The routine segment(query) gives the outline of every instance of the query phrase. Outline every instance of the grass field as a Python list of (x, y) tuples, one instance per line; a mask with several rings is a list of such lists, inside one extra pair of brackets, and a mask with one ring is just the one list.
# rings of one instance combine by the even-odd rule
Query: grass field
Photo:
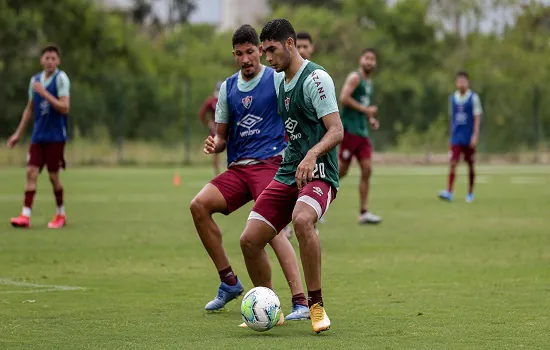
[[(10, 227), (7, 220), (21, 209), (23, 169), (0, 169), (0, 314), (0, 349), (110, 349), (133, 348), (162, 349), (446, 349), (488, 349), (549, 348), (550, 339), (550, 167), (507, 166), (503, 167), (480, 167), (476, 203), (465, 204), (465, 176), (460, 173), (454, 204), (439, 202), (435, 194), (445, 185), (445, 167), (379, 167), (373, 179), (372, 209), (386, 220), (378, 227), (357, 226), (357, 172), (346, 178), (321, 230), (325, 305), (333, 323), (330, 332), (315, 336), (309, 322), (292, 323), (261, 334), (240, 328), (239, 302), (232, 302), (223, 314), (204, 314), (203, 307), (216, 293), (219, 278), (195, 232), (188, 209), (190, 199), (212, 175), (209, 168), (182, 169), (182, 186), (172, 187), (173, 169), (72, 169), (64, 175), (69, 225), (65, 230), (52, 231), (44, 228), (53, 213), (54, 202), (46, 176), (42, 176), (33, 215), (33, 229), (18, 232)], [(248, 290), (251, 286), (237, 242), (249, 211), (249, 205), (230, 217), (217, 216), (232, 264)], [(290, 296), (279, 267), (273, 264), (274, 282), (285, 312), (289, 310)]]

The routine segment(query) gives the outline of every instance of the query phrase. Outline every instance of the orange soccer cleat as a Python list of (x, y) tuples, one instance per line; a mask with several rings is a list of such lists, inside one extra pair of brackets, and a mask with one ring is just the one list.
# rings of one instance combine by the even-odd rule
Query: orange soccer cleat
[(66, 217), (67, 216), (63, 215), (56, 214), (52, 220), (48, 224), (48, 228), (54, 229), (63, 228), (66, 224)]
[(18, 217), (11, 218), (11, 224), (13, 227), (22, 228), (29, 228), (30, 226), (30, 218), (27, 216), (23, 215), (19, 215)]

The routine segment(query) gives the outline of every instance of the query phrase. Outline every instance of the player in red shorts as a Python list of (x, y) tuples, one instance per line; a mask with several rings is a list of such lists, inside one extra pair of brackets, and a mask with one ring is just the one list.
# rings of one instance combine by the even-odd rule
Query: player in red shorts
[(296, 34), (291, 24), (285, 19), (277, 19), (268, 22), (264, 27), (260, 36), (267, 60), (277, 72), (284, 72), (284, 80), (280, 83), (278, 91), (278, 109), (283, 119), (290, 142), (284, 154), (284, 159), (274, 179), (262, 193), (255, 203), (241, 238), (241, 246), (249, 275), (255, 286), (263, 286), (271, 288), (271, 269), (265, 247), (288, 223), (292, 221), (300, 249), (300, 254), (308, 291), (308, 301), (313, 330), (318, 333), (330, 329), (330, 322), (323, 304), (321, 276), (321, 252), (319, 239), (315, 232), (315, 223), (325, 214), (336, 195), (339, 184), (336, 146), (342, 141), (343, 129), (339, 114), (334, 84), (329, 74), (320, 66), (301, 57), (296, 47)]
[[(197, 231), (206, 249), (217, 268), (221, 282), (217, 296), (204, 307), (208, 311), (220, 310), (229, 302), (243, 293), (244, 288), (232, 269), (222, 243), (222, 235), (219, 228), (211, 217), (215, 213), (230, 214), (252, 200), (256, 200), (275, 175), (282, 160), (282, 152), (286, 146), (284, 125), (277, 111), (277, 101), (276, 88), (281, 82), (282, 76), (275, 74), (274, 70), (260, 64), (261, 51), (256, 31), (250, 25), (242, 25), (233, 35), (233, 54), (240, 70), (221, 85), (216, 111), (217, 132), (215, 137), (209, 136), (205, 144), (205, 153), (212, 154), (219, 153), (227, 149), (228, 169), (214, 179), (201, 190), (191, 202), (191, 211)], [(309, 319), (309, 311), (301, 281), (297, 258), (291, 244), (283, 234), (274, 236), (270, 243), (276, 254), (292, 292), (292, 312), (287, 315), (286, 320)], [(280, 323), (284, 322), (285, 318), (281, 317)]]
[(340, 100), (343, 105), (342, 114), (342, 120), (345, 132), (339, 151), (339, 171), (340, 178), (346, 176), (353, 157), (357, 159), (361, 172), (359, 188), (360, 200), (360, 212), (358, 220), (360, 224), (376, 224), (381, 222), (382, 218), (367, 210), (367, 202), (370, 184), (370, 179), (372, 171), (372, 146), (369, 136), (368, 123), (374, 131), (380, 126), (376, 118), (377, 108), (373, 103), (373, 88), (371, 76), (376, 66), (376, 53), (374, 49), (368, 48), (362, 51), (359, 61), (360, 69), (349, 74), (341, 92)]
[(439, 193), (440, 198), (449, 202), (453, 200), (453, 188), (456, 172), (456, 167), (462, 154), (468, 166), (469, 174), (469, 182), (468, 193), (466, 197), (466, 202), (471, 203), (474, 199), (473, 191), (475, 180), (475, 153), (479, 135), (482, 110), (482, 106), (478, 94), (469, 89), (469, 77), (466, 72), (462, 71), (457, 73), (456, 80), (457, 91), (450, 98), (450, 164), (448, 180), (448, 188)]
[[(219, 90), (221, 86), (221, 82), (217, 82), (214, 94), (207, 98), (200, 110), (199, 115), (200, 120), (202, 124), (209, 128), (209, 136), (215, 136), (216, 134), (215, 114), (216, 106), (218, 99)], [(220, 171), (219, 158), (217, 154), (212, 154), (212, 163), (214, 170), (215, 175), (219, 175)]]
[(24, 200), (24, 204), (21, 215), (11, 219), (12, 226), (26, 228), (30, 227), (31, 210), (37, 186), (37, 178), (42, 169), (46, 165), (53, 188), (57, 206), (56, 215), (48, 224), (48, 228), (63, 228), (66, 223), (66, 217), (63, 200), (63, 188), (59, 175), (59, 169), (65, 168), (64, 149), (67, 138), (67, 117), (70, 107), (70, 82), (67, 74), (57, 68), (60, 63), (61, 52), (57, 45), (49, 44), (42, 50), (41, 63), (44, 70), (31, 78), (29, 89), (29, 99), (18, 128), (8, 141), (8, 147), (14, 147), (22, 136), (30, 121), (34, 116), (34, 125), (28, 157), (27, 170), (27, 179)]

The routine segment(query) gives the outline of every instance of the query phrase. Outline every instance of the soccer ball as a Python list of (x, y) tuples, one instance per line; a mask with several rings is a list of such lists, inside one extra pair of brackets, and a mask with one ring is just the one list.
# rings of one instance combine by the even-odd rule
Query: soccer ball
[(277, 323), (280, 317), (281, 311), (279, 298), (271, 289), (264, 287), (256, 287), (247, 292), (242, 301), (241, 308), (241, 314), (244, 321), (249, 328), (255, 331), (262, 332), (266, 331), (274, 327)]

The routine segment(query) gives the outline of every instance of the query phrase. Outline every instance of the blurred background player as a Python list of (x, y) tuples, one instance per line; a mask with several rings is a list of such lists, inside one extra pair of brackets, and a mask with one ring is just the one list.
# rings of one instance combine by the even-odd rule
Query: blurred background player
[(59, 177), (59, 168), (65, 168), (64, 150), (67, 139), (67, 117), (70, 107), (70, 82), (66, 73), (58, 69), (60, 62), (61, 51), (56, 44), (48, 44), (42, 51), (40, 62), (44, 70), (31, 78), (29, 89), (29, 98), (18, 127), (15, 132), (8, 140), (8, 147), (12, 148), (18, 143), (31, 119), (34, 118), (34, 124), (28, 156), (27, 171), (27, 178), (24, 199), (24, 204), (21, 215), (11, 219), (12, 226), (26, 228), (30, 227), (31, 210), (37, 186), (37, 178), (42, 169), (46, 165), (54, 192), (57, 208), (54, 218), (48, 224), (48, 228), (63, 228), (66, 223), (66, 217), (63, 200), (63, 187)]
[[(284, 125), (277, 111), (277, 96), (276, 89), (281, 83), (283, 76), (275, 74), (274, 70), (260, 64), (261, 54), (258, 35), (250, 25), (243, 25), (232, 35), (233, 54), (240, 70), (221, 85), (216, 111), (217, 130), (215, 137), (209, 136), (205, 144), (205, 153), (212, 154), (223, 152), (227, 148), (228, 169), (214, 179), (201, 190), (191, 202), (191, 211), (197, 231), (206, 249), (218, 270), (221, 282), (217, 296), (204, 307), (209, 311), (220, 310), (226, 303), (238, 297), (245, 290), (233, 271), (223, 247), (221, 231), (212, 218), (213, 213), (230, 214), (252, 200), (256, 200), (275, 175), (282, 160), (282, 153), (286, 146)], [(292, 292), (292, 311), (285, 320), (309, 319), (309, 311), (302, 284), (296, 254), (291, 244), (283, 234), (274, 236), (270, 243), (276, 254)]]
[(315, 50), (311, 35), (307, 32), (305, 32), (307, 31), (297, 32), (296, 37), (297, 38), (296, 45), (299, 53), (303, 59), (307, 59), (307, 60), (311, 59), (311, 57)]
[(319, 239), (315, 232), (315, 223), (325, 214), (335, 197), (339, 186), (337, 153), (336, 148), (343, 138), (343, 127), (340, 119), (334, 84), (329, 74), (320, 66), (302, 58), (296, 47), (296, 33), (287, 19), (276, 19), (268, 22), (264, 27), (260, 36), (267, 60), (277, 72), (284, 72), (284, 79), (280, 84), (278, 90), (278, 109), (284, 123), (290, 142), (284, 153), (284, 159), (275, 177), (258, 198), (250, 214), (244, 231), (241, 236), (241, 247), (249, 275), (255, 286), (263, 286), (271, 288), (271, 269), (265, 247), (289, 222), (293, 223), (300, 249), (300, 255), (308, 291), (308, 302), (313, 330), (317, 333), (328, 330), (331, 325), (323, 304), (321, 273), (321, 249)]
[[(222, 82), (217, 82), (216, 87), (212, 95), (207, 98), (201, 108), (199, 113), (199, 117), (202, 124), (209, 128), (209, 136), (215, 136), (216, 132), (215, 114), (216, 106), (218, 99), (219, 90), (221, 86)], [(219, 157), (218, 154), (212, 154), (212, 165), (216, 176), (220, 173)]]
[(376, 224), (381, 222), (382, 218), (368, 211), (367, 203), (372, 169), (372, 144), (369, 137), (369, 123), (374, 131), (380, 126), (376, 117), (378, 108), (373, 104), (373, 86), (371, 76), (376, 67), (376, 51), (370, 47), (362, 51), (359, 61), (360, 69), (349, 74), (341, 91), (340, 100), (343, 106), (341, 117), (344, 128), (344, 138), (340, 146), (339, 155), (339, 173), (341, 178), (346, 177), (353, 157), (357, 159), (361, 172), (359, 185), (360, 205), (360, 214), (358, 220), (360, 224)]
[(475, 180), (475, 167), (474, 169), (476, 147), (478, 142), (479, 136), (481, 116), (483, 111), (479, 96), (469, 88), (469, 75), (463, 71), (459, 71), (456, 76), (456, 86), (457, 90), (450, 96), (450, 166), (448, 180), (448, 188), (439, 193), (439, 197), (444, 200), (453, 201), (453, 189), (456, 173), (456, 168), (462, 154), (468, 166), (469, 174), (469, 182), (468, 193), (466, 197), (466, 202), (472, 202), (474, 198), (473, 192)]

